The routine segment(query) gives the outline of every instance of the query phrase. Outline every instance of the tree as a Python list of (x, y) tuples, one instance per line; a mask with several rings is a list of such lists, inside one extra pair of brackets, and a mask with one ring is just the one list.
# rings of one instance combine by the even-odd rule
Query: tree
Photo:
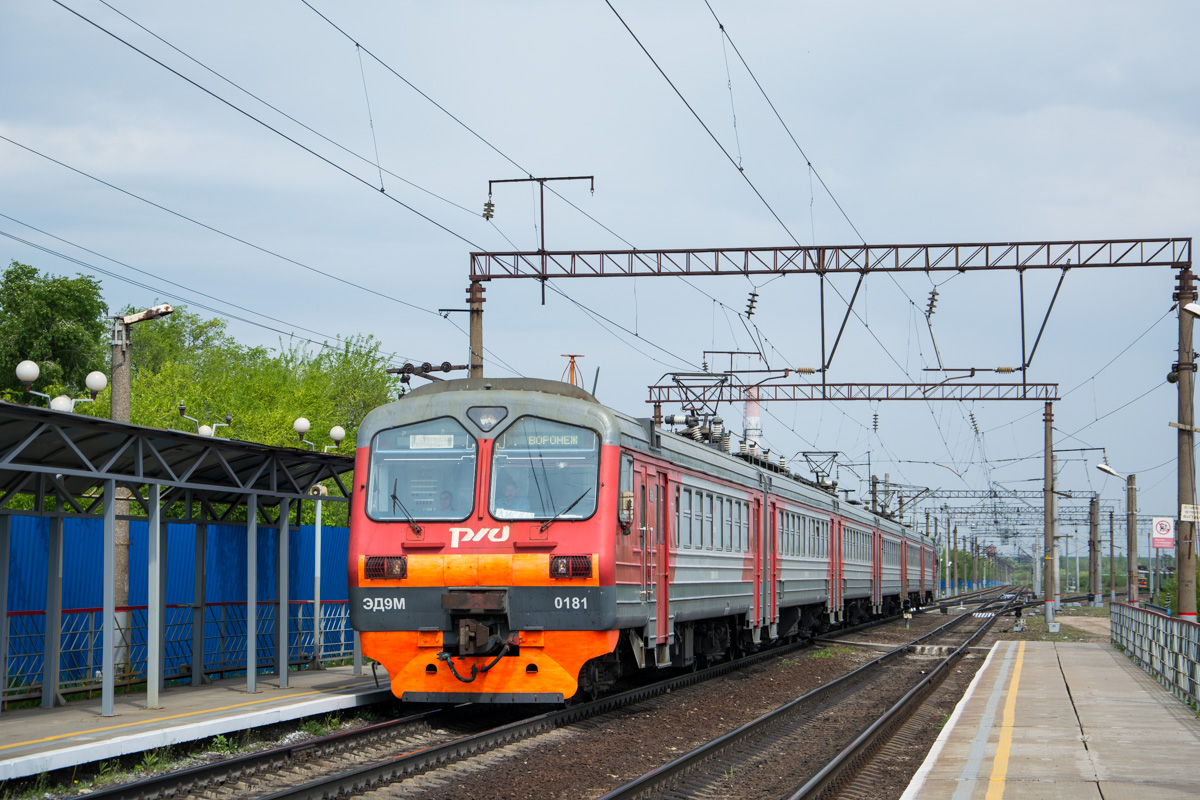
[(69, 394), (83, 393), (85, 376), (91, 371), (105, 368), (108, 325), (105, 320), (106, 309), (99, 282), (85, 274), (72, 278), (40, 274), (35, 268), (13, 260), (0, 279), (0, 390), (6, 390), (10, 397), (20, 397), (24, 389), (13, 373), (18, 362), (26, 359), (36, 361), (42, 371), (36, 387), (61, 387)]
[[(394, 398), (400, 381), (387, 373), (379, 342), (372, 337), (355, 336), (337, 346), (314, 348), (293, 342), (281, 345), (279, 349), (244, 346), (229, 335), (224, 321), (203, 318), (179, 306), (170, 316), (133, 326), (131, 336), (131, 422), (140, 425), (196, 432), (195, 424), (180, 417), (178, 407), (182, 400), (189, 416), (208, 426), (223, 421), (227, 413), (233, 417), (232, 427), (218, 430), (221, 437), (272, 445), (304, 448), (292, 427), (297, 416), (311, 420), (310, 439), (319, 451), (329, 443), (328, 432), (335, 424), (344, 428), (347, 436), (339, 451), (352, 456), (357, 428), (368, 411)], [(77, 410), (105, 418), (109, 415), (107, 391), (94, 403)], [(345, 510), (342, 503), (326, 505), (327, 524), (345, 524)]]

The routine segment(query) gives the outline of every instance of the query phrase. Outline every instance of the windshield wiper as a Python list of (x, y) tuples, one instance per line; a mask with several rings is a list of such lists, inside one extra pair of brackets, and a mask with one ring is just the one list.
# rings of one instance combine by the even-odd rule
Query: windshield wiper
[(393, 504), (392, 507), (393, 514), (398, 506), (414, 533), (419, 534), (422, 532), (422, 528), (401, 501), (398, 496), (397, 492), (398, 478), (393, 483), (393, 490), (390, 496)]
[(562, 511), (558, 512), (555, 516), (548, 520), (538, 529), (542, 532), (547, 530), (549, 526), (569, 512), (590, 493), (592, 487), (590, 487), (574, 501)]

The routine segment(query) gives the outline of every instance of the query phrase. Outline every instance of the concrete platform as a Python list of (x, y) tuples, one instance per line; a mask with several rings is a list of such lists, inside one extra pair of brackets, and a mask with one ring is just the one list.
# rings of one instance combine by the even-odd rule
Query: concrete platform
[(1200, 721), (1190, 709), (1108, 643), (997, 642), (901, 800), (1059, 800), (1190, 799), (1200, 796)]
[(114, 717), (101, 716), (101, 699), (76, 702), (53, 709), (24, 709), (0, 713), (0, 780), (23, 777), (161, 747), (239, 732), (245, 729), (367, 705), (392, 698), (386, 673), (381, 670), (379, 689), (369, 669), (354, 677), (350, 665), (319, 671), (290, 672), (288, 689), (279, 689), (277, 676), (261, 675), (257, 678), (258, 693), (246, 694), (246, 678), (232, 678), (200, 687), (170, 687), (160, 694), (161, 709), (147, 709), (145, 694), (117, 695)]

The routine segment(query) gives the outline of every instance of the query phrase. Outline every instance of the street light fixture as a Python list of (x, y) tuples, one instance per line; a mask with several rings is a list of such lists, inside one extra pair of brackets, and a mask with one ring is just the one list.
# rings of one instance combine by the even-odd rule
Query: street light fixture
[[(311, 427), (311, 423), (307, 418), (299, 417), (293, 422), (293, 429), (299, 436), (302, 443), (308, 445), (311, 449), (315, 451), (315, 444), (309, 441), (305, 438)], [(346, 436), (346, 432), (343, 427), (335, 425), (329, 430), (329, 437), (333, 442), (333, 444), (324, 446), (323, 452), (327, 452), (331, 449), (337, 449)]]
[(46, 398), (50, 409), (62, 412), (73, 412), (75, 404), (82, 402), (93, 402), (98, 394), (107, 387), (107, 378), (102, 372), (92, 371), (85, 378), (85, 385), (90, 394), (90, 398), (81, 398), (73, 399), (66, 395), (59, 395), (51, 399), (47, 394), (33, 390), (32, 385), (40, 375), (40, 368), (37, 363), (31, 360), (23, 360), (17, 366), (15, 371), (17, 377), (22, 383), (26, 392), (30, 394)]
[(1123, 476), (1106, 463), (1097, 463), (1096, 468), (1106, 474), (1126, 481), (1127, 537), (1127, 585), (1128, 601), (1135, 604), (1138, 602), (1137, 572), (1138, 567), (1137, 558), (1136, 485), (1136, 475)]
[(212, 425), (202, 424), (195, 418), (186, 415), (186, 408), (185, 403), (181, 400), (178, 407), (179, 413), (181, 417), (193, 422), (197, 427), (197, 434), (204, 437), (215, 437), (216, 428), (230, 426), (232, 422), (232, 414), (225, 414), (225, 423), (216, 423)]
[(324, 452), (328, 452), (331, 449), (338, 449), (346, 434), (346, 431), (340, 426), (335, 426), (330, 430), (329, 435), (334, 444), (324, 446)]

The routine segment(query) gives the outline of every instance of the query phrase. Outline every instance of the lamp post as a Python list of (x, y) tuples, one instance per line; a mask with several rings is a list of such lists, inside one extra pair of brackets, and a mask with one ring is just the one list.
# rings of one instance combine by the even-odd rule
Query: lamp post
[[(328, 490), (324, 485), (316, 484), (309, 491), (315, 501), (314, 558), (313, 639), (314, 643), (313, 660), (314, 668), (321, 669), (320, 657), (323, 647), (321, 596), (322, 530), (322, 502), (321, 498), (328, 495)], [(311, 429), (311, 423), (305, 418), (301, 417), (294, 420), (293, 429), (300, 435), (300, 440), (315, 451), (315, 445), (305, 439), (305, 434)], [(333, 444), (324, 446), (323, 452), (338, 448), (346, 435), (344, 428), (334, 425), (328, 433)]]
[[(173, 313), (173, 308), (166, 303), (151, 308), (125, 315), (112, 315), (111, 366), (110, 420), (127, 424), (131, 422), (131, 329), (133, 325), (165, 316)], [(118, 486), (113, 501), (115, 518), (114, 525), (114, 602), (117, 609), (116, 618), (120, 639), (115, 660), (119, 674), (126, 672), (128, 667), (128, 643), (130, 626), (129, 597), (129, 555), (131, 548), (128, 517), (130, 491), (122, 486)]]
[[(1134, 604), (1138, 603), (1137, 571), (1138, 547), (1137, 539), (1136, 498), (1136, 477), (1133, 473), (1124, 478), (1126, 482), (1127, 528), (1127, 590), (1128, 602)], [(1106, 463), (1098, 463), (1095, 468), (1106, 474), (1120, 479), (1122, 476)]]

